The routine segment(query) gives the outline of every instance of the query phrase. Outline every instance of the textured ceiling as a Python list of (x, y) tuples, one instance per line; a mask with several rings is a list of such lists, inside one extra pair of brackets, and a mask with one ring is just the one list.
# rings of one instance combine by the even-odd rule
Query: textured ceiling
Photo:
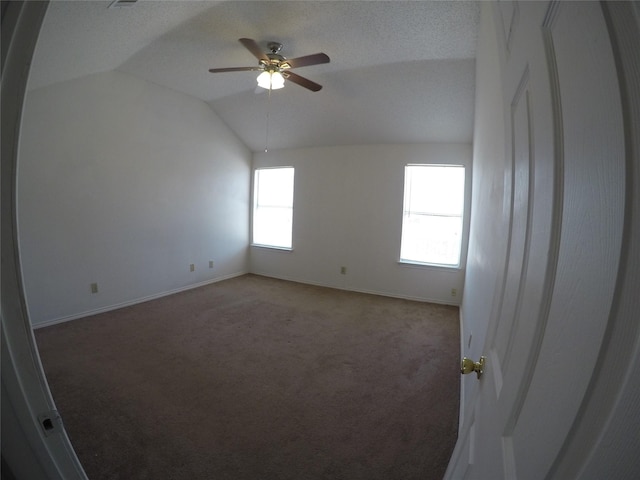
[[(269, 149), (312, 146), (381, 143), (464, 142), (472, 141), (475, 73), (475, 53), (479, 7), (475, 2), (391, 1), (299, 1), (267, 2), (229, 1), (223, 2), (139, 0), (133, 7), (109, 8), (110, 1), (55, 1), (50, 4), (37, 46), (29, 86), (33, 89), (98, 72), (117, 70), (190, 95), (207, 102), (253, 152), (265, 149), (266, 118), (269, 111)], [(256, 92), (255, 72), (209, 74), (209, 67), (256, 66), (258, 61), (236, 40), (241, 37), (253, 38), (262, 46), (273, 40), (284, 44), (281, 54), (290, 58), (321, 52), (328, 54), (332, 63), (296, 69), (295, 72), (323, 85), (321, 92), (313, 93), (291, 83), (270, 95)]]

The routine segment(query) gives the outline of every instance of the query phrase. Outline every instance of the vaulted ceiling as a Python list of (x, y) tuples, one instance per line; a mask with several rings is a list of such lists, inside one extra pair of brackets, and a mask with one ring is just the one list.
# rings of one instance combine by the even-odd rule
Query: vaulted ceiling
[[(95, 73), (116, 70), (195, 97), (207, 103), (253, 152), (264, 150), (267, 113), (269, 118), (269, 149), (358, 144), (446, 142), (471, 142), (473, 128), (475, 53), (479, 8), (477, 2), (431, 1), (170, 1), (140, 0), (127, 7), (112, 6), (113, 0), (93, 1), (53, 1), (49, 7), (37, 45), (28, 88), (35, 89)], [(257, 59), (237, 41), (242, 37), (255, 39), (266, 52), (269, 40), (284, 44), (281, 55), (292, 58), (324, 51), (331, 59), (331, 63), (300, 68), (294, 71), (324, 86), (322, 90), (314, 93), (292, 83), (270, 94), (256, 87), (256, 72), (208, 73), (211, 67), (257, 66)]]

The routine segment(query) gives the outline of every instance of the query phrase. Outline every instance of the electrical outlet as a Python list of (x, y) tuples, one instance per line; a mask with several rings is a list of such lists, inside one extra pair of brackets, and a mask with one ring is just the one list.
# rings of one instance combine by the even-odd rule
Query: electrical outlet
[(457, 295), (457, 290), (456, 288), (452, 288), (451, 291), (451, 295), (452, 297), (456, 297)]
[(340, 272), (342, 275), (346, 275), (347, 271), (347, 267), (346, 266), (342, 266), (341, 265)]
[(194, 272), (195, 270), (195, 266), (194, 264), (190, 264), (190, 272)]
[(98, 284), (96, 283), (91, 283), (90, 286), (90, 290), (92, 294), (98, 293)]
[(209, 262), (209, 267), (210, 269), (214, 267), (214, 262), (215, 261), (211, 260)]

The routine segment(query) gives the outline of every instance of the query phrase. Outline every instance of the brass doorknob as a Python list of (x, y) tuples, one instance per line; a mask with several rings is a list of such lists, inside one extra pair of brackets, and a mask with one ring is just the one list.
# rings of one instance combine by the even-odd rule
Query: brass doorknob
[(479, 361), (475, 362), (472, 360), (465, 357), (462, 359), (461, 366), (461, 374), (468, 374), (474, 372), (476, 372), (478, 380), (480, 378), (483, 372), (484, 367), (485, 363), (485, 357), (481, 356)]

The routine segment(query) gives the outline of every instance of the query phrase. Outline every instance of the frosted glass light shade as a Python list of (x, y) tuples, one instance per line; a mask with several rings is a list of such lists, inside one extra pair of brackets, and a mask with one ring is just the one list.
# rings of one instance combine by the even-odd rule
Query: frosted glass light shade
[(270, 72), (264, 71), (257, 77), (257, 81), (258, 85), (259, 86), (263, 88), (268, 89), (270, 88), (271, 78)]
[(279, 72), (274, 72), (271, 77), (271, 88), (274, 89), (279, 89), (284, 87), (285, 80), (281, 73)]
[(284, 87), (284, 78), (280, 72), (275, 72), (263, 71), (257, 78), (258, 87), (259, 86), (268, 90), (270, 89), (272, 90), (279, 89)]

